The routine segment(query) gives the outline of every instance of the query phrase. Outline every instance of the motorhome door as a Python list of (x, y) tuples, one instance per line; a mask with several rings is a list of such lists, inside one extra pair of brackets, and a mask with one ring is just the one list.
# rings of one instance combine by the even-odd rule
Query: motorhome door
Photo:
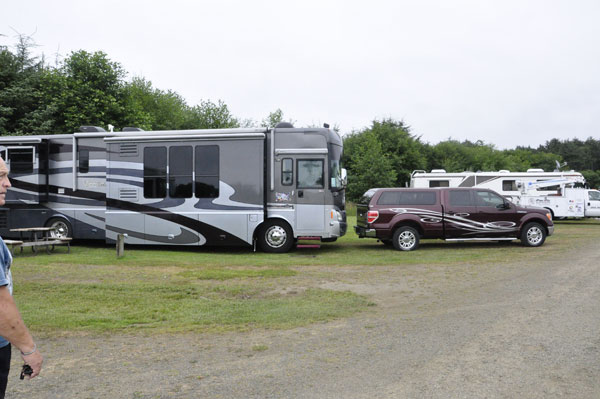
[(295, 157), (295, 164), (297, 173), (296, 177), (296, 226), (298, 235), (321, 235), (325, 227), (325, 189), (327, 169), (326, 157), (323, 155), (299, 155)]

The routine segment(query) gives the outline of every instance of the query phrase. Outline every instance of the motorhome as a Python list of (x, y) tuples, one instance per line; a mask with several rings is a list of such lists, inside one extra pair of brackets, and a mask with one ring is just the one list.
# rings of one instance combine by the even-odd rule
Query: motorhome
[(261, 128), (172, 131), (143, 131), (133, 128), (118, 132), (106, 132), (103, 128), (85, 127), (73, 134), (0, 137), (0, 154), (9, 166), (12, 186), (6, 197), (6, 206), (0, 210), (0, 234), (4, 237), (13, 237), (12, 228), (54, 226), (56, 236), (113, 241), (122, 233), (129, 244), (188, 245), (257, 245), (266, 252), (284, 252), (289, 250), (300, 237), (332, 242), (346, 232), (345, 195), (345, 170), (341, 169), (342, 141), (338, 133), (328, 128), (297, 128), (285, 123), (271, 129)]
[[(541, 182), (516, 182), (522, 194), (516, 201), (523, 206), (535, 206), (547, 209), (551, 213), (553, 218), (565, 218), (572, 217), (576, 218), (591, 217), (600, 217), (600, 191), (576, 187), (570, 179), (554, 179)], [(540, 195), (539, 189), (548, 186), (559, 187), (555, 194), (550, 194)]]
[[(562, 171), (546, 172), (542, 169), (529, 169), (525, 172), (512, 172), (505, 170), (486, 172), (471, 172), (467, 171), (463, 172), (451, 173), (447, 172), (443, 169), (435, 169), (428, 173), (422, 170), (414, 170), (411, 175), (410, 187), (415, 188), (450, 187), (474, 187), (491, 189), (512, 200), (516, 200), (522, 193), (517, 186), (517, 181), (524, 184), (545, 181), (555, 179), (566, 179), (581, 187), (585, 186), (585, 179), (581, 173), (574, 171)], [(538, 187), (535, 194), (546, 195), (558, 193), (559, 185), (550, 185), (552, 186)]]

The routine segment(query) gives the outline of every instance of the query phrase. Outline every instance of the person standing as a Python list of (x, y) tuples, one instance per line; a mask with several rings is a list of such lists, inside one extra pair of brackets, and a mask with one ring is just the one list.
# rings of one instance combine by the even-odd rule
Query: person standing
[[(10, 370), (11, 350), (12, 345), (19, 349), (24, 362), (31, 367), (32, 372), (28, 378), (33, 378), (40, 374), (43, 358), (28, 329), (22, 319), (12, 295), (12, 279), (10, 269), (12, 258), (11, 253), (0, 236), (0, 399), (4, 399), (8, 375)], [(0, 157), (0, 206), (5, 204), (7, 190), (11, 187), (8, 175), (8, 169), (3, 159)]]

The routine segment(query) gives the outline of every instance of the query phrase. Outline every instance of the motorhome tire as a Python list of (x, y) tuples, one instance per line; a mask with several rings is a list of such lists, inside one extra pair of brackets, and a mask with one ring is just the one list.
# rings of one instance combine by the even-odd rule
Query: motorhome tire
[(394, 233), (392, 242), (395, 249), (403, 251), (409, 251), (417, 249), (419, 244), (420, 236), (417, 230), (412, 227), (408, 226), (400, 226)]
[(540, 246), (544, 243), (546, 236), (546, 231), (544, 227), (538, 223), (533, 222), (525, 225), (522, 231), (521, 236), (521, 241), (523, 245), (530, 247), (536, 247)]
[(261, 228), (257, 237), (260, 248), (265, 252), (272, 253), (282, 253), (287, 252), (292, 248), (294, 241), (292, 230), (286, 222), (274, 220), (268, 220)]
[(46, 227), (52, 227), (56, 229), (50, 232), (50, 237), (54, 239), (67, 238), (72, 238), (72, 234), (73, 232), (71, 224), (66, 219), (60, 218), (52, 218), (46, 223)]

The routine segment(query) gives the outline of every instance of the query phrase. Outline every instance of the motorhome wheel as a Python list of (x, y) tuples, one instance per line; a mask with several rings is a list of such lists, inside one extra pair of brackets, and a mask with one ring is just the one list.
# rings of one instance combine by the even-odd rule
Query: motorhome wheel
[(56, 229), (52, 231), (50, 233), (51, 238), (55, 239), (72, 237), (72, 229), (71, 225), (67, 220), (59, 218), (54, 218), (49, 220), (46, 224), (47, 227), (52, 227)]
[(259, 245), (264, 252), (279, 253), (283, 253), (289, 251), (293, 245), (293, 235), (291, 229), (287, 224), (287, 223), (274, 220), (270, 220), (265, 223), (260, 232), (258, 238)]

